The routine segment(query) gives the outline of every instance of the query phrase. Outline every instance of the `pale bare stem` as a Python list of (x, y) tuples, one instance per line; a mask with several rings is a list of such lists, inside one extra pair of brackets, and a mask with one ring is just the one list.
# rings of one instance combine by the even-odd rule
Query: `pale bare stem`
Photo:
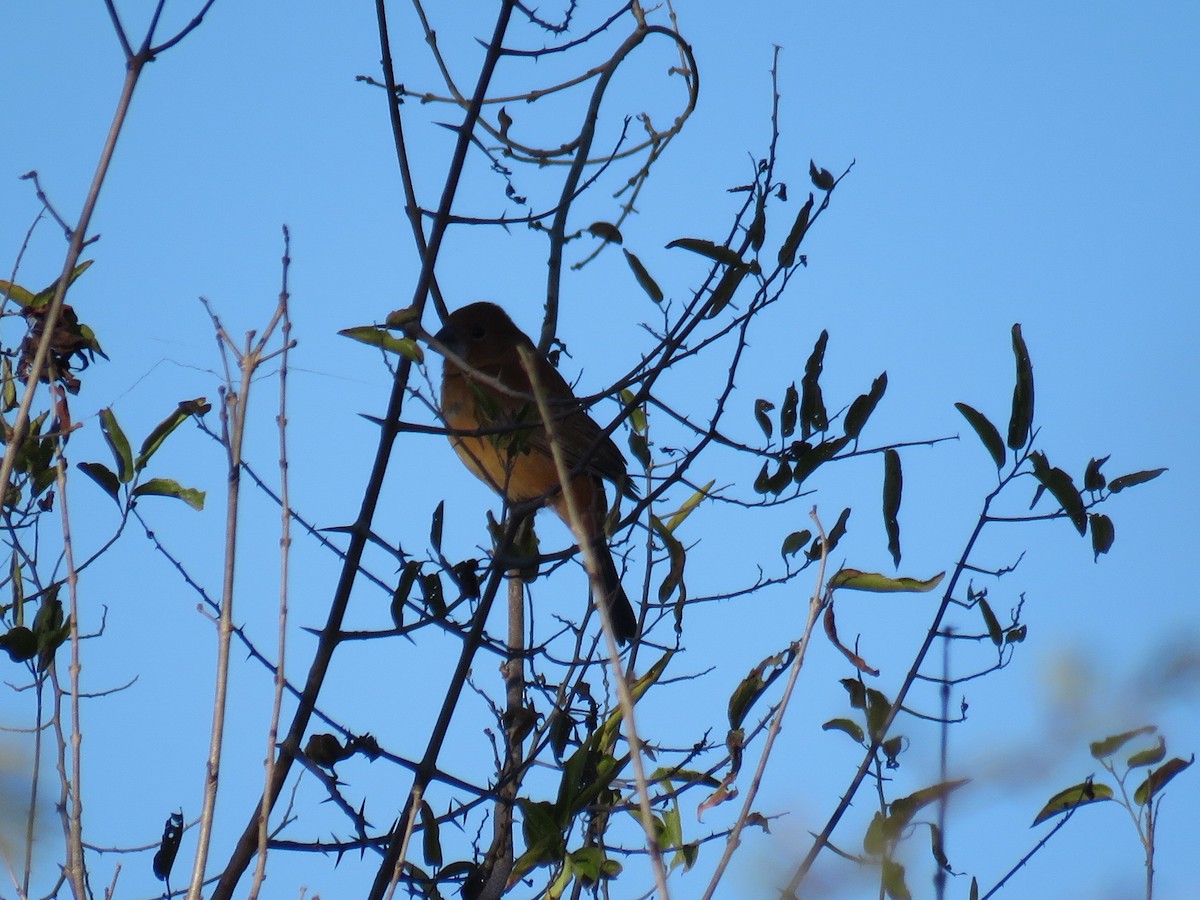
[(33, 847), (37, 815), (37, 804), (41, 771), (45, 705), (45, 677), (40, 675), (34, 686), (36, 693), (36, 710), (34, 734), (34, 750), (31, 779), (29, 807), (26, 818), (25, 849), (21, 896), (28, 896), (32, 874), (32, 863)]
[(423, 799), (425, 784), (414, 784), (407, 817), (405, 821), (397, 861), (391, 874), (391, 878), (386, 893), (386, 900), (393, 900), (396, 892), (403, 869), (412, 835), (414, 831), (417, 817)]
[(67, 623), (69, 630), (71, 660), (69, 668), (71, 721), (70, 733), (71, 765), (70, 791), (71, 803), (68, 815), (67, 854), (66, 873), (77, 900), (88, 898), (82, 834), (81, 746), (83, 737), (80, 721), (80, 700), (82, 691), (80, 685), (80, 648), (78, 590), (78, 573), (75, 566), (70, 525), (66, 475), (67, 463), (60, 440), (56, 465), (56, 478), (59, 495), (58, 502), (61, 519), (69, 603)]
[(726, 840), (726, 846), (703, 898), (709, 900), (713, 897), (718, 884), (734, 852), (740, 844), (740, 835), (750, 816), (753, 804), (760, 787), (774, 742), (781, 728), (783, 717), (789, 705), (816, 622), (827, 601), (824, 586), (827, 556), (827, 539), (815, 506), (810, 513), (820, 540), (821, 554), (813, 591), (810, 601), (808, 616), (800, 642), (792, 644), (795, 654), (787, 682), (772, 718), (759, 762), (746, 794), (742, 808)]
[(227, 382), (221, 415), (228, 459), (227, 513), (225, 528), (225, 546), (222, 597), (217, 622), (218, 639), (213, 717), (205, 779), (202, 809), (197, 831), (197, 847), (187, 900), (200, 900), (215, 814), (228, 684), (230, 648), (233, 631), (232, 613), (238, 520), (241, 464), (249, 389), (254, 371), (261, 357), (248, 350), (251, 338), (247, 337), (247, 352), (238, 359), (241, 378), (237, 390)]
[[(610, 612), (606, 603), (596, 602), (595, 607), (599, 613), (603, 628), (613, 680), (616, 685), (624, 732), (630, 751), (638, 797), (638, 803), (658, 895), (663, 900), (669, 898), (666, 875), (656, 834), (647, 781), (642, 758), (642, 746), (636, 727), (633, 696), (621, 662), (618, 645), (614, 635)], [(517, 349), (530, 382), (555, 463), (567, 510), (570, 526), (581, 550), (594, 597), (603, 597), (605, 592), (600, 576), (600, 568), (590, 536), (584, 527), (578, 502), (575, 496), (569, 469), (556, 436), (553, 416), (538, 376), (534, 359), (529, 348), (518, 345)]]
[(85, 243), (87, 230), (116, 145), (144, 61), (129, 63), (117, 107), (78, 221), (72, 233), (64, 263), (58, 279), (54, 296), (45, 313), (42, 334), (28, 374), (25, 389), (7, 440), (3, 459), (0, 463), (0, 486), (7, 486), (11, 476), (16, 454), (24, 445), (29, 421), (29, 413), (39, 381), (45, 369), (50, 347), (62, 309), (67, 288)]
[(117, 863), (114, 868), (113, 875), (109, 885), (106, 889), (104, 894), (105, 900), (114, 900), (115, 896), (115, 887), (122, 868), (121, 864)]
[(483, 867), (490, 875), (478, 895), (479, 900), (502, 897), (514, 864), (514, 852), (512, 835), (513, 809), (521, 781), (519, 775), (524, 760), (523, 749), (525, 736), (530, 730), (524, 703), (525, 673), (523, 655), (525, 644), (524, 588), (520, 576), (513, 572), (508, 579), (508, 636), (509, 656), (503, 666), (506, 694), (506, 717), (505, 725), (506, 753), (504, 763), (498, 775), (499, 785), (493, 819), (493, 840)]
[(265, 784), (259, 821), (258, 857), (248, 896), (253, 900), (258, 897), (265, 875), (269, 831), (270, 789), (274, 776), (278, 735), (285, 686), (286, 634), (288, 615), (289, 559), (291, 543), (291, 523), (289, 489), (287, 441), (287, 390), (289, 351), (291, 344), (291, 325), (288, 309), (288, 273), (290, 265), (290, 232), (284, 226), (284, 254), (282, 262), (282, 282), (278, 308), (281, 312), (281, 333), (283, 344), (279, 376), (280, 388), (278, 415), (281, 525), (280, 548), (280, 580), (277, 655), (274, 684), (274, 693), (265, 760)]

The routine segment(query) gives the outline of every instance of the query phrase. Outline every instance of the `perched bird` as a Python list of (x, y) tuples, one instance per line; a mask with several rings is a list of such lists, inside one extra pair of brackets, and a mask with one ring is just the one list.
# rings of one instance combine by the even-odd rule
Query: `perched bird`
[[(570, 484), (585, 536), (598, 561), (600, 579), (615, 636), (622, 644), (636, 637), (637, 617), (620, 581), (605, 535), (607, 502), (602, 481), (609, 480), (630, 496), (636, 496), (626, 474), (626, 462), (617, 447), (583, 408), (562, 376), (498, 305), (478, 301), (451, 313), (444, 328), (434, 337), (467, 365), (465, 369), (447, 357), (443, 366), (441, 408), (453, 447), (467, 468), (512, 503), (544, 499), (570, 527), (570, 518), (550, 444), (518, 347), (526, 348), (553, 418), (553, 430), (567, 468), (574, 474)], [(453, 433), (492, 430), (491, 434), (477, 435)]]

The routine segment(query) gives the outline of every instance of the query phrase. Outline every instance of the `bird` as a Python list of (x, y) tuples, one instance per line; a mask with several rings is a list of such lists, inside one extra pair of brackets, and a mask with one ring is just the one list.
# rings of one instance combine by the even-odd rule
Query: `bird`
[[(621, 452), (601, 427), (590, 417), (561, 374), (499, 305), (481, 300), (452, 311), (434, 339), (458, 359), (444, 358), (441, 391), (441, 411), (453, 449), (471, 472), (511, 503), (542, 500), (571, 528), (570, 515), (550, 443), (519, 348), (524, 348), (553, 416), (552, 426), (564, 463), (573, 474), (569, 485), (580, 517), (583, 533), (597, 559), (603, 595), (597, 598), (607, 606), (615, 638), (623, 645), (637, 636), (637, 615), (623, 588), (606, 538), (605, 523), (608, 507), (603, 481), (612, 482), (622, 494), (636, 498)], [(490, 435), (471, 433), (491, 429)]]

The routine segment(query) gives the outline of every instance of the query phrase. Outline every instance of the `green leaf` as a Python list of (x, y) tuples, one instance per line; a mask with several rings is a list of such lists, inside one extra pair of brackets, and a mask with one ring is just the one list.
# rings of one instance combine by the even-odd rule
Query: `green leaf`
[(694, 492), (669, 519), (666, 524), (666, 528), (672, 533), (681, 525), (707, 496), (716, 480), (711, 480)]
[(1191, 765), (1194, 761), (1194, 756), (1187, 761), (1177, 757), (1170, 760), (1151, 772), (1147, 778), (1134, 792), (1134, 802), (1141, 806), (1147, 805), (1162, 789), (1172, 779)]
[(1103, 514), (1090, 514), (1089, 519), (1094, 557), (1094, 561), (1098, 561), (1098, 555), (1107, 553), (1112, 547), (1115, 537), (1114, 525), (1109, 517)]
[(887, 896), (891, 900), (911, 900), (912, 895), (905, 883), (905, 869), (901, 864), (889, 858), (882, 861), (882, 884)]
[(778, 252), (777, 260), (780, 267), (789, 268), (794, 265), (796, 258), (796, 253), (806, 233), (814, 201), (814, 196), (810, 193), (807, 201), (799, 212), (794, 223)]
[(846, 589), (880, 593), (899, 592), (927, 592), (933, 590), (944, 578), (944, 571), (926, 580), (921, 580), (905, 577), (891, 577), (877, 573), (870, 573), (851, 568), (842, 568), (829, 580), (830, 589)]
[(998, 469), (1003, 466), (1006, 458), (1006, 449), (997, 429), (984, 415), (965, 403), (955, 403), (955, 406), (973, 428), (989, 453)]
[(887, 383), (887, 373), (885, 372), (874, 380), (868, 393), (861, 395), (852, 402), (846, 414), (844, 421), (845, 435), (853, 440), (858, 438), (867, 421), (886, 391)]
[(767, 413), (775, 408), (774, 404), (762, 398), (755, 400), (754, 414), (757, 422), (769, 441), (773, 434), (773, 424)]
[(881, 691), (871, 688), (866, 688), (866, 695), (867, 702), (866, 709), (866, 716), (869, 736), (874, 740), (882, 741), (885, 737), (883, 727), (891, 708), (891, 701)]
[(790, 533), (784, 540), (781, 549), (781, 555), (784, 559), (795, 554), (808, 543), (812, 536), (810, 530), (803, 530)]
[(32, 631), (27, 627), (18, 625), (11, 628), (0, 637), (0, 648), (5, 651), (13, 662), (25, 662), (38, 654), (38, 643)]
[(3, 292), (5, 296), (24, 308), (28, 308), (31, 304), (34, 298), (34, 294), (25, 288), (12, 282), (0, 278), (0, 292)]
[(205, 492), (197, 489), (184, 487), (174, 480), (162, 478), (154, 478), (134, 487), (132, 493), (134, 497), (149, 496), (166, 496), (180, 499), (198, 511), (203, 509), (205, 500)]
[(1021, 326), (1018, 322), (1012, 326), (1012, 342), (1016, 365), (1016, 377), (1008, 435), (1008, 448), (1015, 450), (1021, 450), (1030, 441), (1034, 412), (1034, 386), (1032, 364), (1021, 330)]
[(1115, 494), (1127, 488), (1153, 480), (1169, 470), (1165, 467), (1151, 470), (1147, 470), (1118, 477), (1109, 482), (1109, 490)]
[(865, 734), (861, 726), (852, 720), (844, 718), (836, 718), (826, 722), (822, 725), (822, 729), (826, 731), (831, 731), (835, 730), (843, 732), (850, 736), (852, 739), (861, 744), (865, 741)]
[(656, 303), (661, 303), (664, 297), (663, 292), (636, 255), (622, 248), (627, 262), (633, 273), (639, 285), (650, 297)]
[(793, 659), (794, 651), (790, 648), (766, 658), (756, 665), (740, 683), (731, 695), (728, 704), (727, 714), (731, 729), (735, 730), (741, 728), (750, 710), (774, 680), (787, 669)]
[(1049, 800), (1035, 818), (1031, 826), (1035, 826), (1049, 819), (1081, 806), (1113, 799), (1112, 789), (1104, 784), (1087, 781), (1058, 792)]
[[(202, 397), (179, 403), (176, 410), (157, 425), (144, 440), (134, 463), (134, 472), (140, 472), (169, 435), (192, 415), (202, 415), (211, 407)], [(201, 413), (196, 411), (202, 409)]]
[(731, 267), (746, 268), (745, 264), (737, 252), (726, 246), (718, 245), (711, 241), (693, 238), (681, 238), (672, 241), (665, 246), (669, 248), (679, 247)]
[[(61, 277), (56, 279), (49, 286), (40, 291), (30, 300), (28, 307), (36, 310), (46, 307), (52, 300), (57, 290)], [(68, 287), (92, 265), (93, 260), (86, 260), (75, 267), (68, 279)]]
[(1098, 760), (1106, 758), (1114, 754), (1130, 740), (1144, 734), (1154, 734), (1157, 730), (1156, 726), (1148, 725), (1140, 728), (1121, 733), (1090, 744), (1091, 755)]
[(111, 408), (100, 409), (100, 422), (102, 431), (116, 462), (118, 480), (122, 483), (128, 483), (132, 478), (134, 473), (132, 455), (130, 445)]
[(119, 503), (119, 490), (120, 484), (116, 475), (104, 465), (100, 463), (83, 462), (78, 464), (78, 468), (95, 481), (112, 498)]
[(1159, 734), (1156, 746), (1139, 751), (1131, 755), (1126, 762), (1129, 769), (1154, 765), (1165, 759), (1166, 749), (1165, 739)]
[(669, 528), (656, 516), (651, 515), (651, 525), (666, 547), (670, 563), (668, 574), (660, 585), (658, 593), (659, 601), (665, 603), (678, 587), (679, 593), (679, 602), (684, 602), (687, 596), (686, 587), (683, 581), (683, 576), (686, 559), (686, 552), (683, 546), (674, 536)]
[(424, 352), (420, 345), (411, 338), (394, 336), (388, 328), (374, 325), (358, 326), (340, 330), (338, 334), (367, 345), (377, 347), (385, 351), (397, 354), (414, 363), (421, 363), (424, 359)]
[(884, 451), (884, 469), (882, 512), (888, 541), (888, 548), (894, 563), (898, 567), (901, 558), (900, 535), (898, 516), (901, 500), (903, 481), (901, 463), (899, 455), (894, 449), (889, 448)]

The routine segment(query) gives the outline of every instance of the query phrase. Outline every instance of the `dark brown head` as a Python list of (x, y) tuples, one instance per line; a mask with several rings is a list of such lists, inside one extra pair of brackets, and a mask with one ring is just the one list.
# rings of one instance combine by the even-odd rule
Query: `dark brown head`
[(513, 322), (504, 310), (496, 304), (481, 301), (467, 305), (451, 313), (444, 328), (434, 337), (449, 350), (459, 356), (473, 368), (485, 371), (499, 363), (507, 363), (515, 357), (514, 349), (519, 343), (532, 348), (532, 342)]

